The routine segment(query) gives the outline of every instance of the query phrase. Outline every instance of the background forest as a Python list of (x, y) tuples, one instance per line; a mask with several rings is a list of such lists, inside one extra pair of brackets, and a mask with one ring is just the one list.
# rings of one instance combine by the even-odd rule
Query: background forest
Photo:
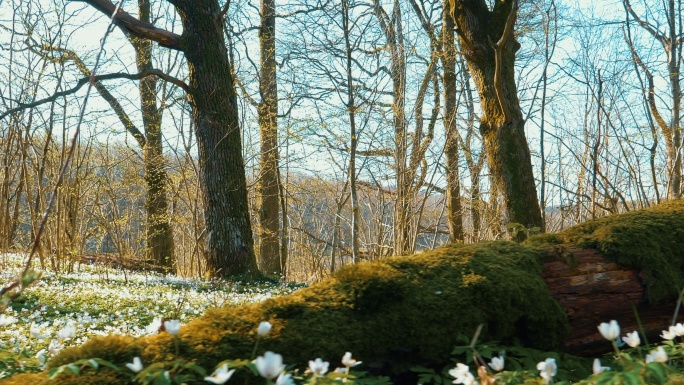
[[(53, 191), (58, 193), (37, 251), (42, 266), (59, 271), (70, 270), (85, 257), (113, 254), (115, 260), (137, 258), (182, 275), (194, 276), (243, 274), (259, 267), (265, 274), (279, 274), (292, 281), (316, 281), (345, 264), (430, 249), (451, 242), (474, 242), (511, 236), (507, 224), (553, 232), (594, 217), (641, 208), (681, 196), (681, 82), (682, 17), (680, 1), (602, 0), (443, 1), (439, 0), (275, 0), (191, 1), (123, 1), (106, 43), (101, 41), (116, 5), (105, 0), (0, 0), (0, 250), (29, 250)], [(57, 177), (71, 151), (73, 157), (62, 181)]]

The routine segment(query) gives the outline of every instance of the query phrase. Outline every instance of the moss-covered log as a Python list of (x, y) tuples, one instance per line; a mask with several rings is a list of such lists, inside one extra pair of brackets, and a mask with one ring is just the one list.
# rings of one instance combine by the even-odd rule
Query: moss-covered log
[[(303, 365), (310, 359), (321, 357), (335, 364), (345, 351), (352, 351), (364, 364), (386, 373), (400, 372), (415, 364), (447, 363), (458, 334), (470, 335), (480, 323), (486, 324), (483, 340), (519, 338), (531, 346), (542, 348), (561, 348), (568, 341), (579, 347), (597, 341), (596, 323), (616, 318), (623, 326), (633, 323), (632, 305), (640, 306), (648, 325), (660, 328), (660, 316), (651, 317), (649, 312), (657, 307), (659, 314), (670, 315), (681, 284), (681, 270), (684, 258), (684, 201), (674, 201), (649, 209), (601, 219), (572, 228), (560, 234), (532, 237), (524, 244), (502, 241), (468, 245), (452, 245), (409, 257), (399, 257), (347, 267), (339, 271), (331, 278), (289, 295), (268, 300), (259, 304), (213, 310), (180, 329), (178, 356), (173, 337), (166, 333), (136, 339), (118, 336), (95, 338), (80, 347), (67, 349), (51, 360), (49, 366), (54, 367), (84, 358), (100, 357), (122, 366), (139, 355), (144, 363), (169, 362), (177, 358), (192, 358), (208, 370), (224, 359), (249, 358), (255, 343), (257, 326), (262, 321), (272, 322), (274, 328), (260, 343), (260, 351), (270, 350), (283, 354), (286, 363)], [(127, 379), (104, 368), (95, 374), (78, 377), (60, 376), (59, 384), (126, 383)], [(38, 383), (35, 375), (29, 378), (19, 375), (5, 384)], [(582, 327), (579, 335), (573, 326)]]

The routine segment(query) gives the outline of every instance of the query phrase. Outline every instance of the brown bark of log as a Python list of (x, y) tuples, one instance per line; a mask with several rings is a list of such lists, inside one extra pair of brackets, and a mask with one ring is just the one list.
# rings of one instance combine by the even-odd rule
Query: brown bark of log
[[(565, 310), (570, 324), (570, 332), (566, 339), (565, 347), (569, 352), (585, 356), (590, 356), (610, 350), (612, 346), (599, 334), (597, 326), (601, 323), (616, 319), (620, 325), (622, 335), (639, 329), (633, 309), (637, 312), (645, 331), (652, 337), (656, 336), (670, 324), (675, 311), (676, 299), (657, 305), (649, 305), (646, 298), (647, 277), (638, 270), (619, 266), (604, 259), (599, 251), (592, 249), (580, 249), (573, 246), (549, 251), (547, 261), (543, 265), (542, 275), (553, 298), (557, 300)], [(651, 338), (651, 343), (658, 339)]]

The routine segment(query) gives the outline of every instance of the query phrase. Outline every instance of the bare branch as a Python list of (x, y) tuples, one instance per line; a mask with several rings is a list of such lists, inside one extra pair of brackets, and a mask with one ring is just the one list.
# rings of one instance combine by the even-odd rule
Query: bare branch
[(217, 19), (219, 20), (223, 19), (223, 18), (229, 9), (231, 2), (231, 0), (227, 0), (223, 8), (219, 14), (218, 13)]
[(640, 18), (634, 11), (632, 8), (629, 0), (624, 0), (623, 4), (625, 8), (638, 24), (647, 31), (656, 39), (667, 49), (668, 47), (668, 39), (655, 28), (645, 21)]
[[(146, 142), (145, 135), (137, 128), (116, 98), (107, 90), (101, 82), (97, 81), (94, 86), (100, 95), (110, 106), (126, 129), (134, 138), (143, 149)], [(48, 44), (38, 45), (28, 48), (47, 59), (56, 62), (62, 63), (69, 60), (73, 61), (84, 76), (90, 78), (91, 72), (76, 53), (68, 49), (52, 46)], [(58, 52), (62, 54), (58, 57), (49, 57), (47, 52)]]
[(187, 85), (181, 81), (166, 74), (159, 70), (150, 70), (135, 74), (121, 73), (115, 73), (103, 75), (90, 76), (85, 78), (80, 79), (74, 87), (68, 90), (58, 92), (49, 97), (29, 103), (23, 103), (17, 102), (18, 107), (7, 110), (4, 113), (0, 114), (0, 120), (1, 120), (8, 116), (17, 112), (57, 100), (61, 97), (74, 94), (86, 84), (92, 81), (97, 82), (104, 80), (119, 79), (139, 80), (148, 76), (156, 76), (174, 83), (171, 79), (181, 83), (182, 84), (181, 88), (187, 91)]
[(168, 48), (182, 51), (181, 36), (172, 32), (162, 29), (156, 27), (152, 24), (140, 21), (126, 12), (120, 9), (115, 14), (116, 6), (108, 0), (70, 0), (76, 2), (84, 2), (101, 12), (107, 16), (112, 17), (113, 23), (123, 30), (125, 33), (134, 35), (141, 38), (149, 39), (155, 41), (160, 45)]

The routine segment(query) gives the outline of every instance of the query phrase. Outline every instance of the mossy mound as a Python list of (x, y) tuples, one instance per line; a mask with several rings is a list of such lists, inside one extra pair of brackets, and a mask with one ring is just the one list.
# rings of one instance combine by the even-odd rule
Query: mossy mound
[[(145, 364), (171, 362), (177, 359), (192, 359), (210, 372), (223, 359), (250, 358), (257, 337), (256, 332), (259, 321), (270, 321), (273, 325), (272, 331), (260, 341), (259, 351), (272, 350), (283, 355), (286, 363), (304, 365), (310, 359), (321, 357), (336, 365), (345, 351), (350, 351), (367, 365), (388, 373), (397, 373), (415, 365), (443, 364), (447, 360), (459, 334), (470, 335), (481, 322), (486, 326), (481, 340), (506, 340), (514, 336), (523, 338), (528, 345), (542, 349), (551, 349), (561, 346), (567, 330), (567, 321), (563, 310), (550, 296), (541, 275), (541, 263), (548, 250), (568, 245), (598, 249), (606, 258), (622, 265), (640, 269), (646, 274), (649, 299), (653, 302), (673, 299), (682, 286), (681, 270), (684, 264), (684, 199), (665, 203), (652, 208), (593, 220), (556, 234), (544, 234), (529, 238), (523, 245), (505, 241), (491, 242), (469, 245), (451, 245), (417, 255), (359, 264), (341, 269), (331, 278), (291, 294), (256, 304), (212, 310), (182, 328), (177, 342), (168, 332), (142, 338), (116, 336), (98, 337), (79, 347), (66, 349), (48, 363), (52, 368), (84, 358), (103, 358), (124, 369), (119, 373), (103, 367), (96, 374), (89, 370), (79, 377), (69, 374), (60, 375), (57, 384), (125, 384), (132, 378), (124, 365), (138, 355)], [(5, 384), (48, 383), (45, 374), (17, 376), (1, 383)]]
[[(167, 333), (136, 339), (117, 336), (98, 338), (79, 347), (67, 349), (51, 360), (49, 366), (54, 367), (84, 358), (104, 358), (122, 367), (136, 355), (145, 363), (168, 362), (178, 358), (191, 358), (210, 372), (218, 362), (226, 359), (249, 358), (255, 343), (257, 326), (262, 320), (273, 323), (273, 330), (260, 341), (259, 351), (271, 350), (282, 354), (286, 363), (304, 365), (310, 359), (321, 357), (336, 365), (346, 350), (367, 365), (388, 373), (402, 372), (414, 365), (442, 364), (447, 361), (459, 335), (471, 335), (480, 323), (486, 324), (482, 340), (505, 339), (522, 335), (532, 347), (548, 349), (562, 345), (567, 329), (567, 321), (563, 310), (550, 296), (540, 274), (542, 253), (535, 248), (506, 241), (470, 245), (451, 245), (410, 257), (399, 257), (342, 268), (331, 278), (286, 296), (270, 299), (260, 304), (215, 309), (184, 326), (179, 334), (179, 356), (175, 355), (175, 340)], [(83, 384), (97, 377), (101, 383), (127, 383), (111, 373), (104, 378), (100, 373), (78, 377), (60, 375), (59, 384)], [(5, 383), (22, 383), (22, 376)]]
[(558, 234), (544, 234), (530, 238), (527, 243), (543, 248), (548, 245), (561, 243), (599, 250), (606, 259), (627, 267), (635, 268), (642, 271), (646, 278), (646, 286), (649, 303), (654, 304), (676, 298), (682, 287), (682, 273), (684, 266), (684, 199), (665, 202), (647, 209), (634, 211), (617, 215), (613, 215), (589, 221), (567, 229)]

